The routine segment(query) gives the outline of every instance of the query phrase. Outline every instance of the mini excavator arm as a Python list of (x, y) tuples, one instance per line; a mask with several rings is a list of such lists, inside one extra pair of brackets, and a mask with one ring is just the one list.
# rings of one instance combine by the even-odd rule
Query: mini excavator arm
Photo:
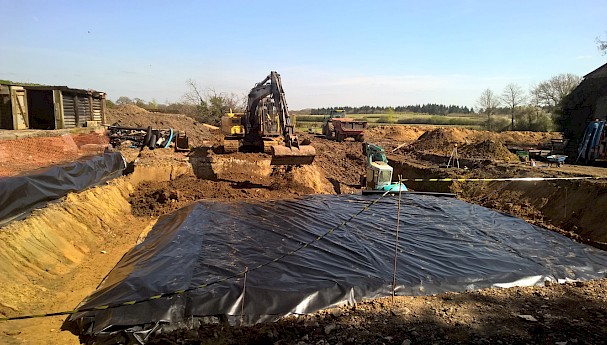
[(367, 165), (369, 165), (373, 162), (381, 162), (388, 163), (387, 157), (386, 157), (384, 149), (380, 146), (375, 144), (369, 143), (363, 143), (363, 152), (367, 157)]

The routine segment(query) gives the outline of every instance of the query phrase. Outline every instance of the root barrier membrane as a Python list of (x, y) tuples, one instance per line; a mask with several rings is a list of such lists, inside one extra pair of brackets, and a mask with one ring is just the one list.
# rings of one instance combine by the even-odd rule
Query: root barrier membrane
[(69, 163), (39, 170), (29, 174), (19, 176), (0, 178), (0, 226), (4, 225), (13, 220), (23, 218), (35, 207), (40, 207), (43, 203), (57, 199), (66, 195), (71, 192), (79, 191), (115, 178), (121, 176), (126, 164), (120, 153), (104, 153), (103, 155), (90, 157)]
[[(241, 317), (246, 324), (275, 320), (283, 315), (311, 313), (320, 309), (358, 302), (365, 299), (391, 295), (397, 210), (397, 198), (385, 197), (345, 225), (338, 226), (378, 197), (349, 195), (312, 195), (300, 199), (257, 202), (227, 202), (199, 201), (160, 219), (144, 241), (127, 253), (96, 291), (80, 304), (80, 309), (148, 300), (141, 303), (72, 314), (62, 327), (81, 337), (81, 341), (143, 341), (150, 332), (197, 327), (199, 323), (226, 321), (237, 325)], [(419, 295), (484, 288), (542, 284), (546, 281), (584, 280), (604, 277), (607, 270), (607, 253), (581, 244), (560, 235), (529, 224), (523, 220), (458, 200), (420, 195), (405, 195), (402, 200), (399, 230), (396, 281), (396, 295)], [(248, 270), (245, 290), (242, 273), (246, 266)], [(176, 293), (171, 295), (147, 300), (153, 295)], [(335, 227), (327, 236), (317, 239)]]

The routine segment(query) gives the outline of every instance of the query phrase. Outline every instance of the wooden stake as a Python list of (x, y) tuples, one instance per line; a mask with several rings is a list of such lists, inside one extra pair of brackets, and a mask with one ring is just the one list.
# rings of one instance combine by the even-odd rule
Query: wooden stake
[(242, 327), (243, 323), (243, 315), (245, 299), (246, 289), (246, 283), (248, 268), (249, 267), (245, 266), (244, 275), (243, 285), (242, 300), (241, 306), (240, 321), (240, 327)]
[(395, 149), (391, 150), (392, 153), (396, 151), (406, 145), (408, 143), (404, 142), (406, 143), (403, 143), (396, 147)]
[[(398, 241), (400, 217), (401, 201), (402, 189), (399, 185), (399, 192), (397, 212), (397, 217), (396, 232), (395, 239), (394, 262), (393, 276), (392, 287), (392, 302), (394, 302), (395, 291), (396, 285), (396, 276), (397, 264), (398, 242)], [(399, 176), (399, 181), (403, 180), (401, 175), (399, 175)]]

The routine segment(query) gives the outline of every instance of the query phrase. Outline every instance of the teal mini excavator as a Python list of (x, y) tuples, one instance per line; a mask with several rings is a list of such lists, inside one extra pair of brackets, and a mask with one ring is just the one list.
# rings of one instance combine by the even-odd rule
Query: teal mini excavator
[(366, 174), (362, 179), (362, 194), (373, 194), (389, 192), (394, 193), (403, 192), (407, 191), (407, 187), (402, 182), (392, 182), (393, 169), (389, 164), (384, 149), (377, 145), (369, 143), (363, 143), (363, 153), (367, 158), (367, 163)]
[(363, 143), (363, 153), (367, 158), (367, 162), (366, 175), (362, 177), (361, 181), (362, 189), (362, 194), (382, 194), (386, 193), (390, 194), (403, 193), (409, 194), (428, 195), (446, 197), (455, 197), (454, 193), (447, 193), (424, 191), (411, 191), (401, 181), (392, 182), (393, 169), (389, 164), (384, 149), (378, 145), (370, 143)]

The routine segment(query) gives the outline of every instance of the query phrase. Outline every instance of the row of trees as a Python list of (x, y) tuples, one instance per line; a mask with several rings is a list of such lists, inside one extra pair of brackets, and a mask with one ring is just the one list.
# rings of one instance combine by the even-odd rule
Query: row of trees
[(500, 113), (500, 109), (508, 108), (511, 118), (509, 129), (514, 130), (548, 130), (558, 121), (558, 117), (562, 112), (560, 108), (562, 100), (580, 84), (581, 77), (571, 74), (560, 74), (530, 87), (528, 93), (519, 85), (515, 83), (507, 84), (501, 94), (496, 94), (492, 89), (485, 89), (481, 94), (477, 102), (480, 107), (480, 111), (487, 115), (487, 129), (492, 130), (502, 130), (501, 126), (492, 120), (492, 115)]
[(451, 113), (469, 114), (474, 113), (474, 109), (466, 106), (450, 105), (428, 103), (430, 104), (399, 106), (394, 107), (378, 106), (369, 106), (353, 107), (349, 106), (339, 107), (315, 108), (310, 110), (310, 115), (323, 115), (330, 114), (332, 110), (341, 109), (350, 114), (385, 114), (391, 111), (398, 113), (410, 112), (413, 113), (422, 113), (434, 115), (445, 115)]

